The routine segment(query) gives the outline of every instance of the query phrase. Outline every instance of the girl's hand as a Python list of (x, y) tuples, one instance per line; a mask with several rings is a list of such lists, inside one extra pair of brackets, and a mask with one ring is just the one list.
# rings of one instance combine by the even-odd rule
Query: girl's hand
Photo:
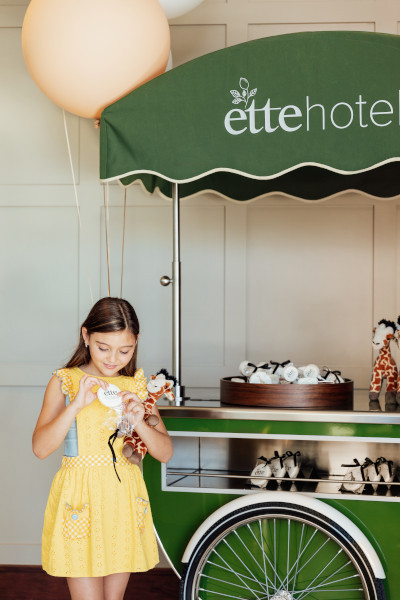
[(143, 421), (145, 414), (145, 409), (141, 400), (136, 394), (129, 392), (121, 392), (120, 395), (122, 397), (122, 401), (124, 405), (124, 412), (126, 415), (131, 426), (135, 428), (139, 424)]
[(107, 389), (108, 383), (94, 376), (86, 375), (80, 379), (79, 389), (74, 402), (78, 408), (82, 409), (89, 405), (95, 400), (97, 396), (97, 392), (93, 392), (92, 389), (95, 386), (99, 386), (105, 390)]

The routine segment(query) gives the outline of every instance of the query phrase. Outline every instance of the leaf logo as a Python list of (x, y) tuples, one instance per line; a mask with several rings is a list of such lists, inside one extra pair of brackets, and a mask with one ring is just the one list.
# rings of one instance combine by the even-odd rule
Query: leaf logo
[(257, 92), (257, 87), (249, 91), (250, 86), (249, 82), (245, 77), (241, 77), (239, 81), (239, 86), (241, 89), (241, 91), (235, 90), (230, 90), (230, 92), (233, 97), (232, 104), (238, 104), (244, 101), (245, 105), (245, 109), (246, 108), (251, 97), (255, 96)]

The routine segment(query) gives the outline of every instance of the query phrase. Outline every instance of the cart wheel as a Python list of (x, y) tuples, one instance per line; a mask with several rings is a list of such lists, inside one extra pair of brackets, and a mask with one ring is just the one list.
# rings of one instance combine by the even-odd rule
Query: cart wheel
[(203, 535), (192, 554), (181, 582), (181, 600), (220, 600), (224, 599), (245, 600), (385, 600), (383, 580), (376, 579), (364, 554), (352, 537), (336, 523), (325, 516), (307, 508), (293, 504), (277, 503), (262, 503), (255, 506), (251, 505), (232, 512), (220, 520)]

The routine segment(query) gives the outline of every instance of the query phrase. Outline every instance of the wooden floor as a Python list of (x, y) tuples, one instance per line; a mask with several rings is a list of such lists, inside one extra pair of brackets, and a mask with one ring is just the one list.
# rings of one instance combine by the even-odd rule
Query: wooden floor
[[(67, 584), (64, 578), (53, 577), (48, 575), (38, 566), (2, 565), (0, 569), (0, 600), (70, 600)], [(179, 581), (176, 575), (170, 569), (155, 569), (145, 573), (132, 574), (127, 589), (124, 600), (179, 600)]]

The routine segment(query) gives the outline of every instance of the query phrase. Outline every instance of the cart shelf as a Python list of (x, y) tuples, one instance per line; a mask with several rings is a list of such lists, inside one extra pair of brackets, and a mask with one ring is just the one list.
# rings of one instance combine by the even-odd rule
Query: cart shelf
[[(274, 477), (251, 476), (251, 480), (258, 479), (263, 481), (267, 480), (267, 485), (261, 488), (249, 483), (250, 477), (248, 473), (223, 471), (214, 472), (206, 469), (195, 469), (191, 471), (187, 469), (166, 470), (166, 488), (176, 488), (197, 489), (204, 492), (208, 488), (213, 491), (227, 490), (238, 493), (260, 492), (263, 488), (272, 491), (277, 490), (316, 494), (337, 494), (341, 485), (350, 482), (343, 478), (343, 474), (329, 474), (315, 473), (310, 469), (302, 468), (302, 476), (295, 478), (285, 477), (281, 480)], [(367, 497), (372, 496), (389, 498), (390, 497), (400, 497), (400, 483), (396, 475), (396, 480), (390, 483), (382, 481), (374, 483), (377, 487), (375, 491), (371, 483), (360, 480), (352, 480), (351, 484), (366, 484), (362, 496)], [(341, 491), (340, 495), (344, 498), (347, 494), (354, 495), (350, 492)]]
[[(370, 483), (362, 480), (349, 482), (345, 478), (346, 468), (341, 465), (352, 463), (355, 457), (362, 463), (367, 456), (373, 461), (382, 456), (393, 461), (397, 473), (396, 459), (399, 455), (400, 438), (277, 434), (188, 431), (170, 431), (174, 446), (174, 455), (167, 465), (162, 465), (162, 490), (167, 491), (181, 491), (197, 493), (249, 494), (266, 489), (299, 492), (319, 497), (351, 498), (358, 499), (400, 501), (400, 484), (396, 475), (393, 482), (376, 482), (376, 488)], [(250, 474), (259, 456), (273, 457), (276, 450), (280, 456), (288, 451), (301, 453), (301, 470), (297, 478), (256, 477), (251, 474), (251, 478), (267, 481), (263, 488), (253, 485), (250, 480)], [(365, 484), (362, 493), (356, 494), (341, 489), (342, 483)]]

